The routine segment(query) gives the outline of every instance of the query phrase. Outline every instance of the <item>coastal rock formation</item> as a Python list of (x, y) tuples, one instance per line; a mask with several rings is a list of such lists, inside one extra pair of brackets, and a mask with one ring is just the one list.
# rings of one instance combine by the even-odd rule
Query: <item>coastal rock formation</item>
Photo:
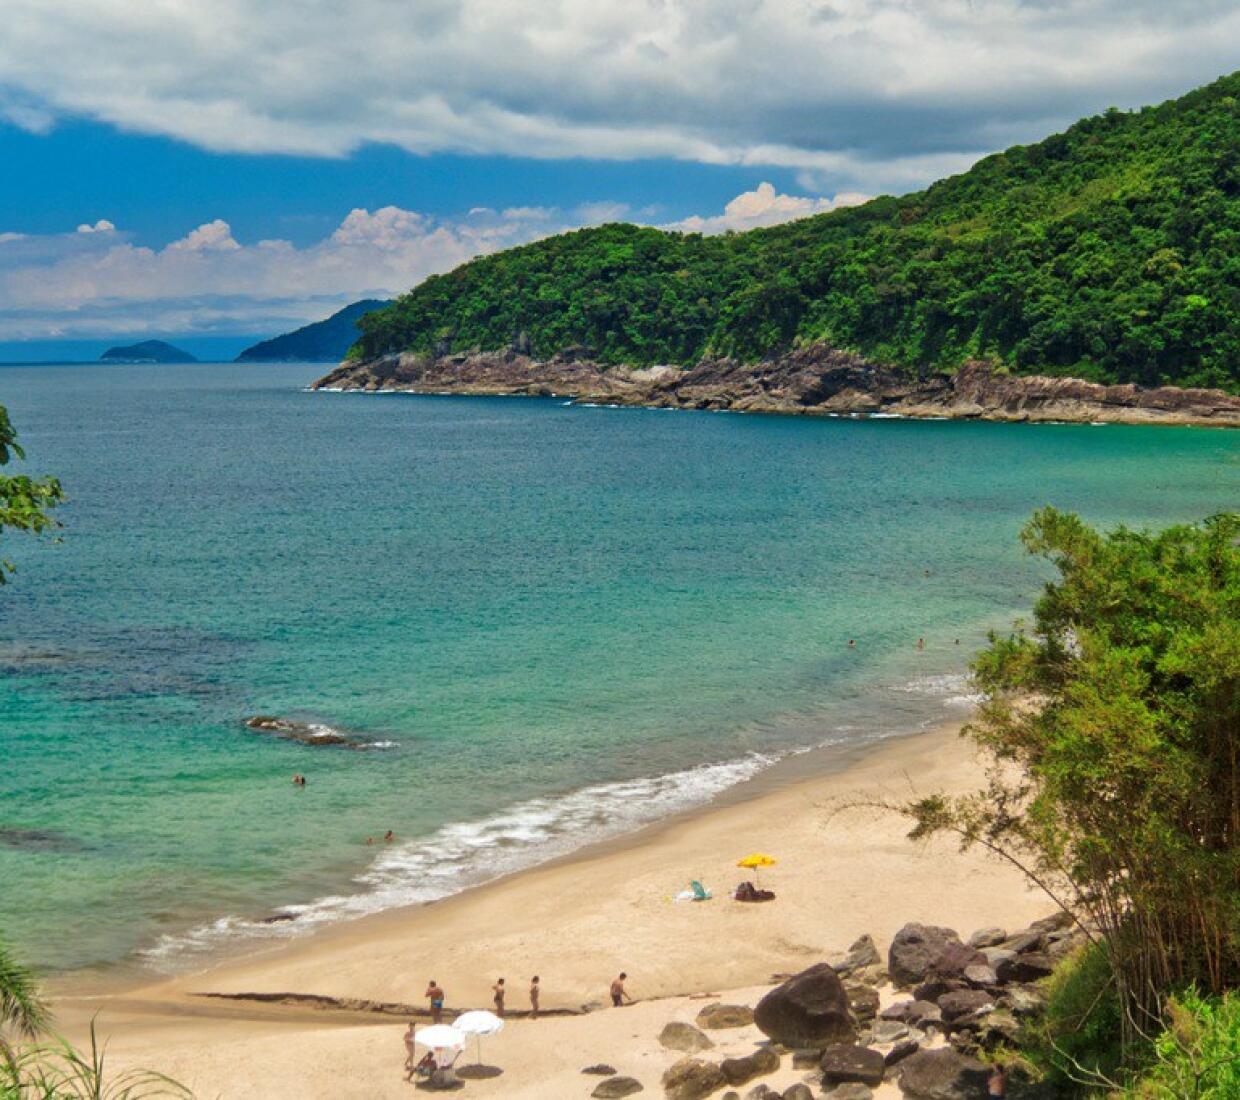
[(303, 744), (319, 746), (343, 746), (356, 749), (366, 748), (365, 742), (345, 735), (326, 726), (266, 715), (256, 715), (246, 720), (245, 725), (252, 730), (272, 734), (280, 739), (296, 741)]
[(714, 1044), (702, 1031), (688, 1023), (673, 1020), (664, 1026), (658, 1038), (661, 1045), (667, 1048), (688, 1054), (700, 1052), (714, 1048)]
[(349, 391), (564, 396), (580, 402), (751, 412), (998, 420), (1184, 424), (1240, 427), (1240, 397), (1219, 390), (1098, 384), (1075, 378), (1009, 375), (982, 361), (968, 361), (951, 373), (935, 373), (920, 377), (818, 342), (754, 364), (726, 358), (704, 359), (689, 368), (666, 366), (636, 368), (600, 363), (570, 350), (547, 360), (536, 360), (515, 350), (434, 356), (422, 353), (399, 353), (368, 360), (347, 361), (314, 383), (312, 389)]
[(754, 1012), (754, 1021), (762, 1032), (774, 1041), (793, 1048), (855, 1041), (856, 1033), (846, 991), (836, 972), (829, 964), (821, 963), (807, 969), (766, 994), (759, 1002)]

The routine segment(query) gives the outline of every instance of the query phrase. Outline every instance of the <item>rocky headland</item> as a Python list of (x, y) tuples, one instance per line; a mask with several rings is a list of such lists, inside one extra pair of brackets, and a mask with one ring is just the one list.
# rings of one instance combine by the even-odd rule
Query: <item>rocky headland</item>
[(1240, 427), (1240, 397), (1212, 389), (1097, 384), (1074, 378), (1008, 374), (983, 361), (969, 361), (953, 372), (915, 377), (857, 355), (817, 344), (754, 364), (725, 358), (706, 359), (687, 369), (669, 366), (637, 368), (604, 364), (572, 351), (539, 361), (517, 350), (436, 356), (408, 352), (344, 363), (313, 384), (315, 390), (452, 394), (564, 396), (577, 402), (781, 414), (889, 416), (1030, 422), (1127, 423)]

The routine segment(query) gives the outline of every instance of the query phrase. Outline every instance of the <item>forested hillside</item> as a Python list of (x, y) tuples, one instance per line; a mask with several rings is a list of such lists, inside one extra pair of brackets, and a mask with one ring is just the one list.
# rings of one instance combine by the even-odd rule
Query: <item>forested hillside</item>
[(1240, 391), (1240, 72), (1174, 101), (1135, 112), (1108, 111), (1034, 145), (1014, 147), (924, 191), (743, 234), (712, 237), (615, 224), (570, 233), (479, 259), (424, 282), (386, 308), (365, 316), (352, 356), (365, 358), (393, 351), (494, 350), (516, 343), (540, 358), (578, 346), (605, 363), (690, 364), (709, 354), (756, 360), (815, 339), (911, 370), (952, 367), (968, 357), (990, 357), (1018, 371), (1079, 376), (1099, 381), (1192, 384)]

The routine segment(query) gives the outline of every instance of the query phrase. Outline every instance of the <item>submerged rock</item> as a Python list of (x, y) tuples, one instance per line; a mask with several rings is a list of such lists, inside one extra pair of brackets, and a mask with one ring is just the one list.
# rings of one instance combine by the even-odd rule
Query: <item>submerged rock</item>
[(336, 745), (356, 749), (368, 748), (367, 742), (343, 734), (329, 726), (266, 715), (257, 715), (244, 720), (248, 729), (271, 734), (279, 739), (295, 741), (304, 744), (318, 746), (329, 746)]

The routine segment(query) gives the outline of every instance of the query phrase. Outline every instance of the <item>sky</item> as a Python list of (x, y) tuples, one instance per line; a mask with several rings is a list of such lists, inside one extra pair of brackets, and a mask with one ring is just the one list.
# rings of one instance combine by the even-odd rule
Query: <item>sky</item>
[(619, 219), (709, 233), (768, 224), (926, 185), (1012, 144), (1038, 139), (1089, 113), (1158, 102), (1230, 72), (1240, 51), (1240, 6), (1232, 0), (649, 0), (138, 0), (4, 0), (4, 34), (0, 36), (0, 359), (92, 358), (112, 342), (164, 337), (206, 357), (229, 357), (251, 341), (315, 320), (360, 297), (389, 297), (477, 255), (575, 227)]

